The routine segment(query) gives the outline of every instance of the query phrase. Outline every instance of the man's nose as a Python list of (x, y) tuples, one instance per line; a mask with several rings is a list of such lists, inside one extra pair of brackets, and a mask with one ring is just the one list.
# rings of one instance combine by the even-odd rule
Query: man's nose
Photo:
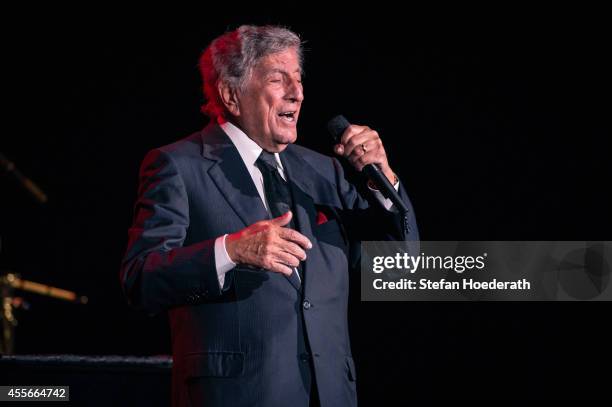
[(287, 88), (286, 99), (293, 101), (291, 102), (296, 102), (300, 103), (303, 101), (304, 97), (302, 83), (297, 80), (292, 80), (289, 84)]

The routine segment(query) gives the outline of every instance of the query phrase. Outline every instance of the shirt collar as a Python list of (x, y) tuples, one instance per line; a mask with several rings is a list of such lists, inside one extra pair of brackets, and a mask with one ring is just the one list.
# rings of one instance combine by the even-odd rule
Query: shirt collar
[[(224, 122), (220, 120), (219, 125), (228, 136), (237, 149), (242, 159), (249, 169), (253, 167), (256, 161), (259, 157), (263, 149), (258, 144), (239, 128), (231, 122), (227, 121)], [(283, 169), (283, 167), (278, 153), (274, 153), (275, 158), (280, 168)]]

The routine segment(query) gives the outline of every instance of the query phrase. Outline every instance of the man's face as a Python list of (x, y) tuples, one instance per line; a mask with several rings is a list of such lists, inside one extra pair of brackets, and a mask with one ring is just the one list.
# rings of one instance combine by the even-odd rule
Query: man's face
[(244, 90), (237, 95), (239, 113), (235, 118), (242, 130), (263, 148), (271, 152), (282, 152), (288, 144), (295, 142), (297, 137), (297, 125), (301, 104), (304, 98), (301, 80), (301, 70), (297, 53), (295, 49), (289, 49), (285, 51), (269, 55), (261, 59), (253, 69), (251, 77)]

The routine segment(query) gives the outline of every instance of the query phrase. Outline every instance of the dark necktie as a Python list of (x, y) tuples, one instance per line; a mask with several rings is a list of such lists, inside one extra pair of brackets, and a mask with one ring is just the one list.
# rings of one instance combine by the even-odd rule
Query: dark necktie
[[(260, 170), (262, 174), (264, 183), (264, 190), (270, 214), (274, 218), (278, 217), (293, 209), (293, 203), (289, 186), (287, 182), (280, 175), (278, 163), (273, 153), (262, 150), (260, 155), (255, 164)], [(293, 217), (287, 227), (296, 230)], [(295, 278), (295, 273), (289, 278)], [(299, 282), (297, 279), (294, 281)]]
[[(255, 164), (260, 170), (263, 177), (265, 194), (269, 209), (269, 211), (273, 218), (281, 216), (292, 209), (292, 199), (288, 184), (282, 177), (278, 169), (278, 164), (273, 154), (263, 150)], [(289, 227), (293, 228), (293, 224)]]

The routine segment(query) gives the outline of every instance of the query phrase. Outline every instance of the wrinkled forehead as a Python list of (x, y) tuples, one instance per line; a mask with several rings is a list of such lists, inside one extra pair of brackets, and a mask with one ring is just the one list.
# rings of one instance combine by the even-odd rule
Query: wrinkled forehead
[(297, 73), (302, 74), (302, 62), (298, 50), (295, 48), (288, 48), (288, 49), (278, 52), (268, 54), (258, 59), (253, 68), (253, 71), (259, 74), (266, 74), (274, 72), (293, 74)]

